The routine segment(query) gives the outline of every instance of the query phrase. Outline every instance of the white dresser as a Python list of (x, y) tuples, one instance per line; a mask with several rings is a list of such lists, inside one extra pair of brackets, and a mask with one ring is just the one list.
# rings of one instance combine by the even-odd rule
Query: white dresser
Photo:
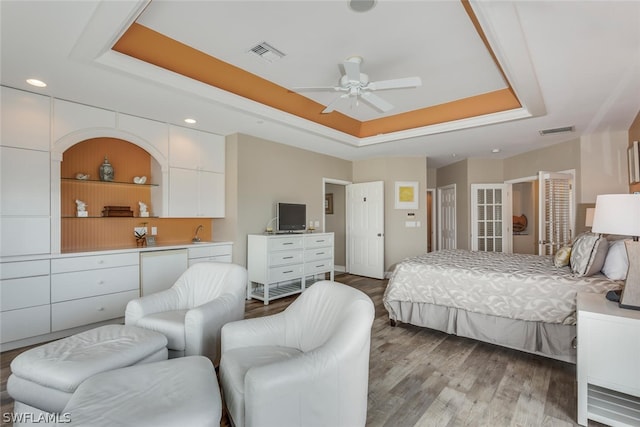
[(589, 419), (612, 426), (640, 426), (640, 311), (619, 308), (617, 303), (608, 301), (603, 294), (579, 293), (577, 300), (578, 319), (577, 323), (578, 333), (577, 341), (578, 411), (578, 424), (586, 426)]
[(326, 273), (330, 273), (330, 280), (334, 280), (334, 233), (307, 233), (305, 234), (256, 235), (248, 235), (248, 258), (247, 262), (249, 282), (247, 292), (247, 297), (262, 300), (266, 306), (271, 300), (302, 292), (308, 284), (326, 277)]

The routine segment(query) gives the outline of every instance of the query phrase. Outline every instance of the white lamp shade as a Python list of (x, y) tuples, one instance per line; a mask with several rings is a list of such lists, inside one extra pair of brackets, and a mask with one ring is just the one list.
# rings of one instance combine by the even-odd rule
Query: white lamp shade
[(588, 227), (592, 227), (593, 225), (593, 221), (595, 210), (595, 208), (587, 208), (586, 211), (585, 226)]
[(609, 194), (607, 195), (598, 195), (593, 219), (592, 232), (597, 233), (622, 235), (631, 236), (640, 236), (640, 194)]

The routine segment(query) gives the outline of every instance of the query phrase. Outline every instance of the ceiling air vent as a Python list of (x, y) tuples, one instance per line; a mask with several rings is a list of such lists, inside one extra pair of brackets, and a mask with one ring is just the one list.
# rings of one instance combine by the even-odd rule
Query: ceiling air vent
[(543, 136), (553, 134), (568, 132), (572, 132), (576, 130), (574, 126), (565, 126), (567, 127), (562, 127), (549, 129), (541, 130), (538, 132)]
[(268, 62), (273, 62), (280, 59), (286, 55), (279, 50), (275, 48), (266, 42), (263, 42), (249, 49), (249, 52), (252, 52)]

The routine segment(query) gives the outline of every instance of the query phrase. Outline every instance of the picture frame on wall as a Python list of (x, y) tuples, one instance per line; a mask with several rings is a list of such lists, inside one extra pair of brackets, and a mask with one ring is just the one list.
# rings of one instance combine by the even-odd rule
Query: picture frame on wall
[(334, 213), (333, 200), (333, 193), (326, 193), (325, 196), (325, 214), (332, 214)]
[(419, 198), (418, 187), (418, 182), (395, 181), (395, 209), (418, 209), (418, 202)]
[(628, 149), (628, 157), (629, 179), (629, 183), (632, 184), (640, 182), (640, 159), (639, 142), (635, 140), (632, 145)]

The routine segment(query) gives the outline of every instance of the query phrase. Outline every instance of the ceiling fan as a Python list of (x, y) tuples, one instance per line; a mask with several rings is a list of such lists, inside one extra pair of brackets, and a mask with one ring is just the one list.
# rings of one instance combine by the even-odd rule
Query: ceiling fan
[(376, 81), (369, 81), (368, 75), (360, 72), (360, 66), (363, 60), (360, 56), (354, 56), (346, 59), (343, 63), (345, 74), (340, 78), (339, 85), (335, 86), (321, 87), (300, 87), (292, 89), (297, 92), (308, 91), (335, 91), (344, 93), (330, 102), (321, 113), (331, 113), (342, 99), (352, 98), (357, 106), (359, 98), (360, 99), (378, 110), (382, 112), (386, 112), (394, 108), (394, 106), (382, 98), (373, 93), (373, 91), (394, 89), (411, 88), (418, 87), (422, 85), (421, 77), (413, 77)]

